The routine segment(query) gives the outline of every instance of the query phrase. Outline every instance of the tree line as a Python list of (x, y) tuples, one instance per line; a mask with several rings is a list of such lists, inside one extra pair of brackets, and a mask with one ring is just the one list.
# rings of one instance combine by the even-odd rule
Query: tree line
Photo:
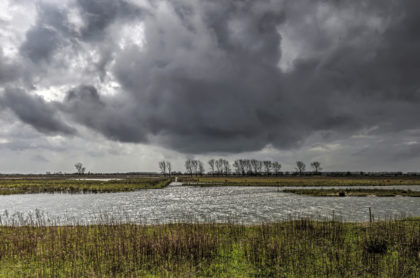
[[(279, 175), (283, 172), (280, 171), (282, 166), (278, 161), (250, 159), (237, 159), (231, 164), (228, 160), (221, 158), (217, 159), (210, 159), (207, 163), (210, 170), (206, 171), (204, 164), (201, 160), (187, 159), (185, 162), (185, 174), (192, 175), (190, 176), (197, 175), (196, 176), (205, 174), (217, 176), (225, 176), (233, 174), (237, 175), (258, 176), (267, 175), (265, 176), (275, 175)], [(159, 161), (159, 167), (162, 174), (171, 176), (172, 172), (171, 162), (167, 161)], [(306, 169), (306, 163), (297, 160), (295, 169), (297, 174), (301, 175), (305, 173)], [(319, 174), (322, 169), (321, 164), (318, 160), (310, 163), (314, 174)]]

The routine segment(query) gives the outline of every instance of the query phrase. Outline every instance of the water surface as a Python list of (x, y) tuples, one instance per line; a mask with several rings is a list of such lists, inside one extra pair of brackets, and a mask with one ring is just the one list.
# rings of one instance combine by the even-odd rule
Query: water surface
[[(239, 186), (227, 187), (205, 187), (183, 186), (173, 184), (163, 189), (151, 189), (132, 192), (89, 194), (68, 194), (62, 193), (48, 194), (29, 194), (0, 196), (0, 213), (4, 224), (5, 218), (5, 209), (10, 216), (17, 213), (32, 214), (38, 209), (59, 224), (65, 224), (78, 223), (83, 224), (109, 221), (109, 217), (118, 222), (131, 222), (149, 224), (185, 221), (216, 222), (231, 222), (248, 224), (278, 221), (298, 217), (305, 217), (328, 218), (334, 217), (345, 221), (369, 221), (369, 207), (377, 219), (391, 217), (420, 216), (420, 198), (404, 197), (315, 197), (291, 194), (282, 192), (283, 188), (269, 187), (243, 187)], [(420, 186), (399, 186), (395, 188), (409, 188), (413, 190), (420, 189)]]

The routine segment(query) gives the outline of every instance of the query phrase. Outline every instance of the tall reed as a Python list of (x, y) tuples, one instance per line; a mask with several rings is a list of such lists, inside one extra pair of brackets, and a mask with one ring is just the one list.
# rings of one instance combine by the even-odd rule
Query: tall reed
[(299, 219), (276, 223), (256, 225), (182, 223), (158, 225), (144, 225), (124, 224), (114, 221), (98, 225), (80, 225), (58, 226), (47, 221), (40, 215), (17, 220), (3, 219), (3, 223), (14, 223), (18, 225), (0, 226), (0, 277), (136, 277), (149, 275), (164, 276), (276, 277), (420, 277), (420, 219), (392, 220), (369, 223), (346, 223), (335, 221), (316, 221), (309, 219)]

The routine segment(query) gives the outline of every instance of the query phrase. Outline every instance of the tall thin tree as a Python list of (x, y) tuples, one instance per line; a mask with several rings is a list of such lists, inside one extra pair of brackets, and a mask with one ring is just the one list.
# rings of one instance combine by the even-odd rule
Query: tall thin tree
[(305, 163), (301, 161), (297, 161), (296, 164), (296, 171), (300, 174), (298, 175), (302, 175), (306, 168), (306, 167)]
[(215, 167), (215, 161), (214, 159), (210, 159), (208, 162), (209, 165), (211, 170), (211, 174), (214, 175)]
[(161, 173), (165, 176), (166, 174), (166, 168), (167, 170), (166, 166), (167, 166), (165, 161), (161, 161), (159, 162), (159, 166)]
[(314, 169), (314, 173), (317, 174), (321, 171), (322, 171), (321, 163), (319, 161), (315, 161), (311, 163), (311, 167)]

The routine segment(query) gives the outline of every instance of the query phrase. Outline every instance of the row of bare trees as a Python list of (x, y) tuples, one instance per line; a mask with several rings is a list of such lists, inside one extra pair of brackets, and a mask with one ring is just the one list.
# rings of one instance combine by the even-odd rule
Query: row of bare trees
[[(306, 165), (305, 163), (301, 161), (297, 161), (296, 164), (296, 170), (299, 174), (303, 174), (304, 173), (306, 169)], [(322, 169), (321, 164), (320, 162), (316, 161), (310, 163), (311, 167), (312, 167), (315, 174), (319, 174)]]
[(266, 160), (262, 161), (254, 159), (239, 159), (234, 161), (233, 165), (235, 172), (235, 174), (240, 175), (263, 175), (261, 174), (270, 175), (272, 174), (277, 175), (280, 173), (281, 165), (279, 162)]
[(191, 175), (191, 177), (194, 173), (196, 175), (200, 175), (204, 174), (205, 171), (203, 163), (199, 160), (193, 160), (189, 159), (185, 161), (185, 165), (186, 173)]
[(210, 165), (210, 171), (207, 173), (214, 175), (229, 175), (231, 172), (230, 162), (224, 159), (220, 158), (218, 159), (212, 159), (208, 161), (209, 167)]
[(165, 175), (171, 176), (172, 172), (172, 166), (170, 162), (168, 161), (160, 161), (159, 163), (159, 167), (162, 174)]
[[(234, 161), (231, 168), (230, 162), (222, 158), (217, 159), (212, 159), (208, 160), (209, 170), (207, 174), (220, 176), (233, 174), (238, 175), (279, 175), (282, 165), (276, 161), (249, 159), (238, 159)], [(198, 160), (189, 159), (185, 161), (185, 173), (191, 175), (203, 175), (206, 171), (203, 162)], [(171, 176), (172, 171), (171, 163), (167, 161), (159, 161), (159, 167), (162, 174)], [(306, 170), (306, 163), (297, 160), (295, 170), (300, 175), (304, 174)], [(313, 169), (313, 173), (319, 174), (322, 169), (320, 162), (314, 160), (310, 165)]]

